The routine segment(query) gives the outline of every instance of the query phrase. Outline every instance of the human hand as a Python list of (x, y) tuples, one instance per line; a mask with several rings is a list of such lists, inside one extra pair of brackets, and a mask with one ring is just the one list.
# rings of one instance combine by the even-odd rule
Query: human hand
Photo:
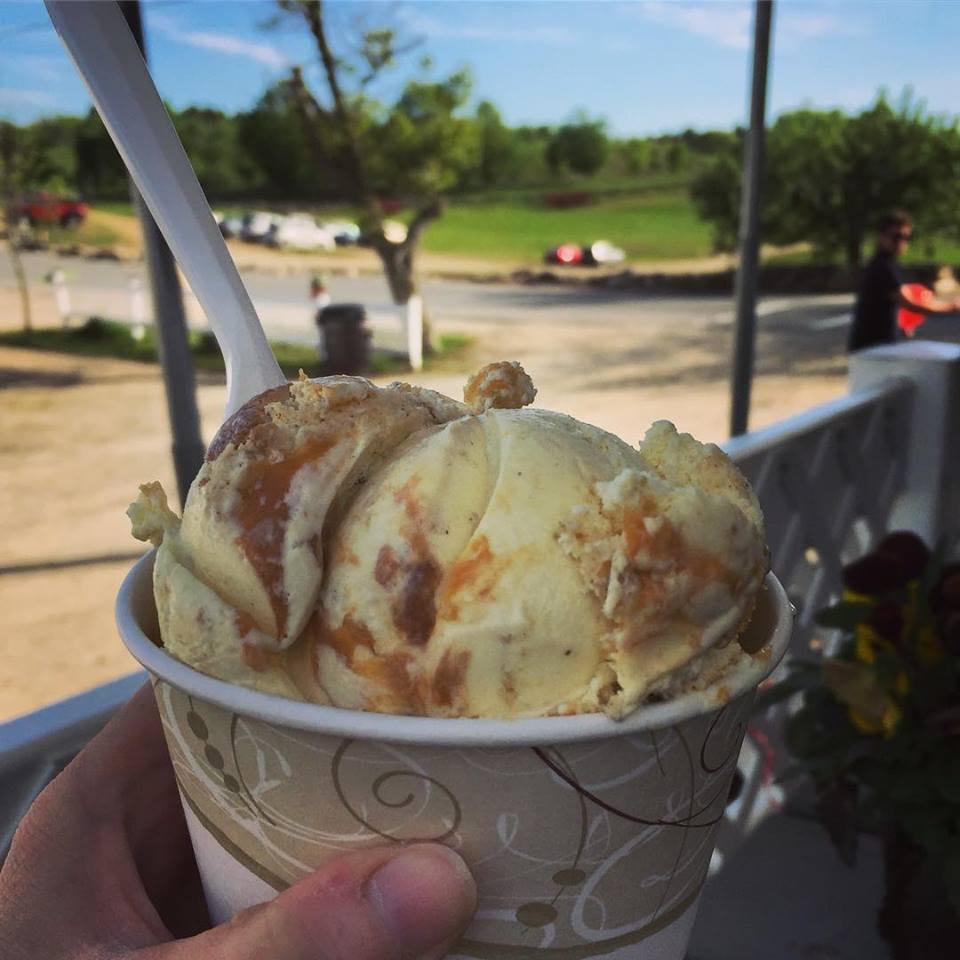
[(461, 858), (444, 846), (430, 844), (373, 848), (340, 856), (265, 904), (246, 910), (229, 923), (211, 930), (152, 691), (146, 685), (39, 797), (21, 824), (0, 875), (0, 956), (7, 960), (255, 960), (432, 960), (443, 956), (467, 926), (476, 904), (476, 887)]

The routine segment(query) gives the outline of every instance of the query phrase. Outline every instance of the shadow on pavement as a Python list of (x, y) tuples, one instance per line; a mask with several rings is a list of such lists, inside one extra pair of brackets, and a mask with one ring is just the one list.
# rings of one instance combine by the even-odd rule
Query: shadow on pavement
[(38, 561), (15, 564), (0, 565), (0, 576), (22, 574), (69, 569), (85, 566), (101, 565), (120, 562), (134, 562), (144, 555), (144, 550), (118, 552), (56, 560)]

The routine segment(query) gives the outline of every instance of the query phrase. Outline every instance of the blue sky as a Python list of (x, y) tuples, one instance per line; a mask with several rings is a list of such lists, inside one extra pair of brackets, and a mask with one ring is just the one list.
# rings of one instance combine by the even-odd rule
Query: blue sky
[[(407, 36), (422, 38), (421, 52), (431, 54), (437, 75), (468, 65), (475, 79), (475, 97), (494, 100), (509, 123), (558, 123), (580, 107), (606, 118), (616, 134), (639, 134), (681, 129), (730, 127), (744, 119), (753, 6), (736, 0), (669, 0), (625, 2), (610, 0), (500, 0), (439, 0), (385, 4), (346, 0), (331, 5), (336, 39), (343, 39), (359, 17), (374, 25), (389, 20)], [(896, 93), (908, 85), (935, 112), (960, 111), (960, 2), (917, 0), (777, 0), (769, 97), (772, 114), (804, 104), (858, 109), (870, 102), (881, 85)], [(286, 74), (290, 64), (312, 61), (309, 39), (291, 26), (263, 29), (276, 8), (258, 0), (145, 0), (145, 19), (153, 71), (162, 95), (176, 107), (202, 103), (233, 111), (249, 107), (268, 84)], [(82, 113), (90, 104), (38, 0), (0, 0), (0, 115), (22, 123), (47, 113)], [(398, 73), (383, 95), (403, 77)]]

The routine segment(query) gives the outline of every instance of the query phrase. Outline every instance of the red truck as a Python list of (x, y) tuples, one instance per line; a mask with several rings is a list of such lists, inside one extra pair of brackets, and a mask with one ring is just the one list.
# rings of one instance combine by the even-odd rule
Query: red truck
[(23, 197), (13, 203), (11, 221), (15, 223), (26, 221), (32, 226), (56, 224), (63, 227), (74, 227), (80, 225), (86, 218), (88, 211), (88, 204), (77, 199), (65, 198), (47, 193), (39, 193)]

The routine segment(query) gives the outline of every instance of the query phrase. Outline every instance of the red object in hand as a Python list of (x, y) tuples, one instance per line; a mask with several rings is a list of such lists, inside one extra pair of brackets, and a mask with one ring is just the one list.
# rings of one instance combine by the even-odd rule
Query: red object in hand
[[(916, 330), (925, 320), (925, 314), (901, 307), (898, 313), (898, 325), (907, 336), (912, 336)], [(934, 293), (922, 284), (915, 283), (904, 285), (903, 290), (908, 299), (918, 304), (926, 306), (935, 299)]]

